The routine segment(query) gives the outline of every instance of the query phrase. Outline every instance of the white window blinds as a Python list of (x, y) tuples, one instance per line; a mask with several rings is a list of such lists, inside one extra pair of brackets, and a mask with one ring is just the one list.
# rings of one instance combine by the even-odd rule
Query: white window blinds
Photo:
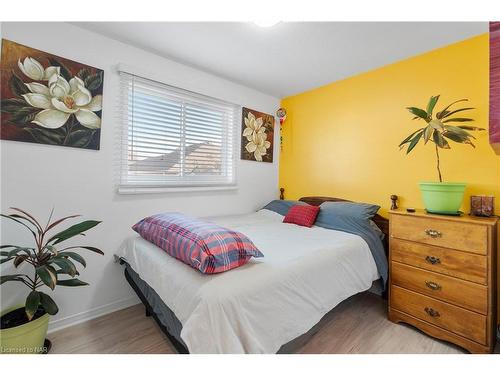
[(122, 94), (120, 111), (123, 118), (120, 189), (123, 192), (152, 190), (165, 188), (226, 187), (235, 184), (235, 129), (235, 123), (239, 107), (229, 103), (133, 75), (125, 72), (120, 72)]

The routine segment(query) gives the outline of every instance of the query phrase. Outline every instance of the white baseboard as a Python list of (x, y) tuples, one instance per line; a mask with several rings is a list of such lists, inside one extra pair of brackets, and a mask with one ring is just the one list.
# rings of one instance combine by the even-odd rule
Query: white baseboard
[(65, 328), (99, 317), (131, 306), (140, 303), (140, 301), (136, 296), (132, 296), (127, 298), (120, 300), (83, 312), (59, 319), (55, 319), (49, 323), (48, 334), (59, 330)]

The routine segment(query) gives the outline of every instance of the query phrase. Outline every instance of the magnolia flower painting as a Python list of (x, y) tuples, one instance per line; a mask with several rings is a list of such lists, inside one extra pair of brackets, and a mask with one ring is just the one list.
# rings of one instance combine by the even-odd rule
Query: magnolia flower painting
[(273, 162), (273, 149), (274, 127), (274, 116), (246, 108), (243, 108), (242, 113), (242, 128), (241, 151), (241, 159), (246, 160), (250, 160), (262, 162)]
[(103, 74), (102, 70), (57, 56), (3, 39), (1, 61), (1, 102), (0, 139), (99, 150), (102, 110)]

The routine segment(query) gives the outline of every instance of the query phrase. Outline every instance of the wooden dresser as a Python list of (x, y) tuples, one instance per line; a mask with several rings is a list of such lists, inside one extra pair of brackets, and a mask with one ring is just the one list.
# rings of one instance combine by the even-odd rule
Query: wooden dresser
[(467, 216), (457, 217), (426, 214), (423, 210), (408, 214), (405, 210), (392, 210), (390, 214), (389, 287), (389, 319), (394, 322), (404, 322), (412, 325), (434, 337), (454, 343), (474, 353), (485, 353), (492, 352), (496, 342), (496, 268), (497, 218), (478, 218)]

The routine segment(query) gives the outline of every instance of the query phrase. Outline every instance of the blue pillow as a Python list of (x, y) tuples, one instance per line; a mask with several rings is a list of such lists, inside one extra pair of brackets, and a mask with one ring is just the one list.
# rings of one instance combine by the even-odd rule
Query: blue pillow
[(307, 203), (299, 201), (287, 200), (273, 200), (265, 206), (262, 208), (265, 209), (270, 210), (279, 214), (283, 216), (286, 216), (290, 208), (296, 205), (307, 205)]
[(330, 217), (339, 219), (348, 217), (352, 219), (365, 221), (368, 225), (370, 219), (377, 213), (380, 208), (381, 207), (374, 204), (351, 202), (323, 202), (320, 207), (321, 207), (320, 216), (322, 212), (324, 216), (330, 218)]
[(348, 219), (351, 220), (359, 220), (369, 225), (369, 220), (377, 213), (381, 206), (366, 203), (348, 202), (325, 202), (320, 205), (321, 209), (317, 219), (317, 221), (344, 220)]

